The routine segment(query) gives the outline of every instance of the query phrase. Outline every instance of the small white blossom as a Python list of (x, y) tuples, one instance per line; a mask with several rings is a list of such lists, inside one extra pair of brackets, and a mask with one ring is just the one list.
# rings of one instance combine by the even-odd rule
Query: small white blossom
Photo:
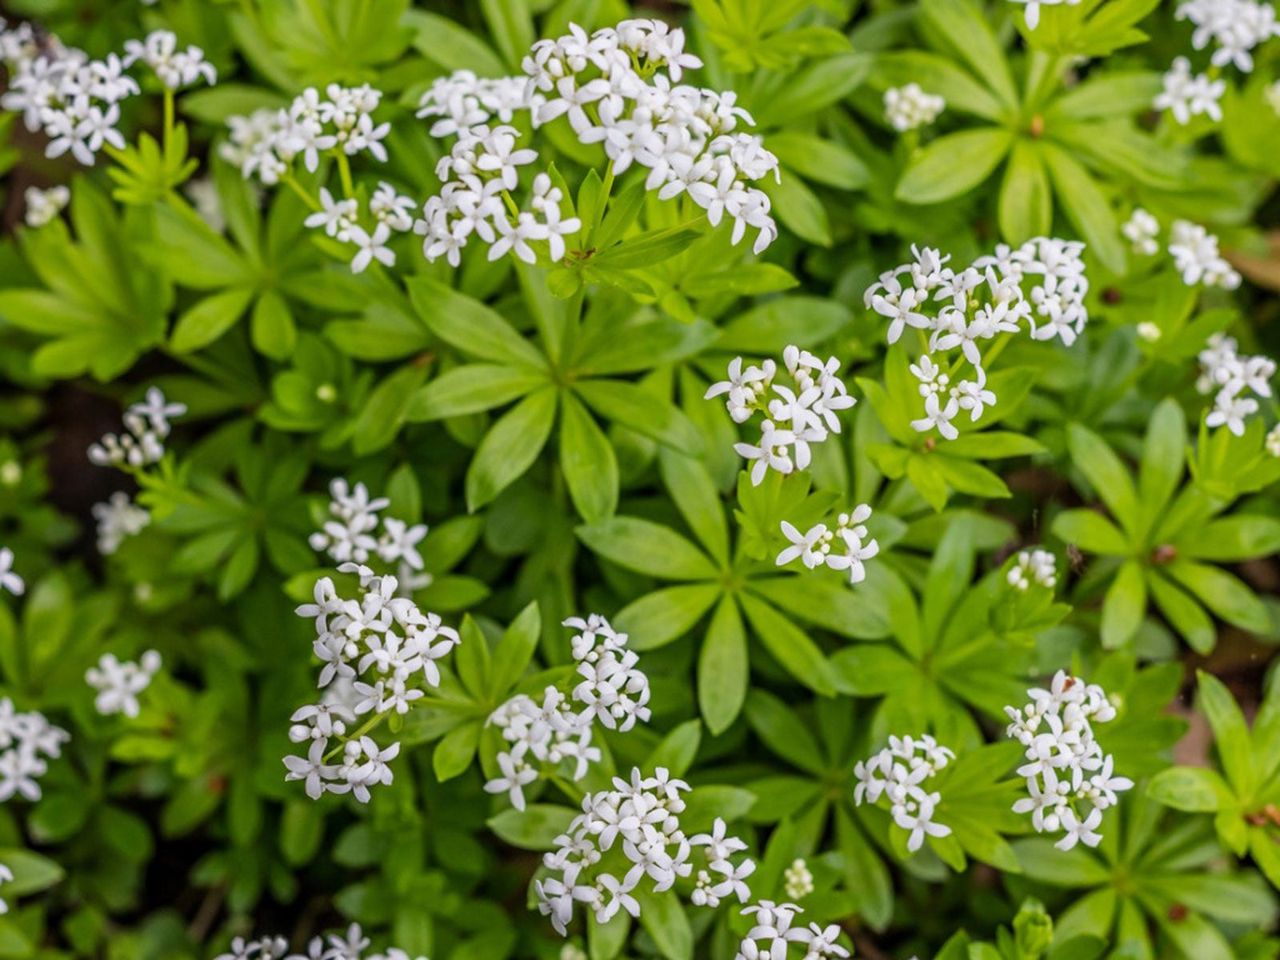
[(1018, 553), (1015, 564), (1011, 567), (1007, 575), (1007, 582), (1020, 591), (1026, 591), (1032, 582), (1051, 589), (1056, 585), (1056, 560), (1053, 554), (1041, 549), (1035, 549), (1030, 551), (1022, 551)]
[(1272, 396), (1270, 381), (1276, 373), (1276, 363), (1270, 358), (1260, 355), (1251, 356), (1238, 354), (1236, 340), (1221, 334), (1210, 336), (1207, 347), (1199, 355), (1201, 375), (1196, 386), (1202, 394), (1214, 393), (1214, 406), (1206, 418), (1206, 424), (1212, 428), (1225, 425), (1235, 436), (1242, 436), (1245, 430), (1245, 421), (1260, 409), (1257, 400), (1245, 394), (1246, 390), (1266, 399)]
[(54, 220), (67, 205), (70, 199), (70, 191), (66, 186), (58, 185), (45, 190), (35, 187), (28, 187), (24, 193), (26, 211), (24, 219), (27, 227), (38, 228)]
[(1012, 0), (1013, 3), (1026, 3), (1025, 20), (1028, 29), (1035, 30), (1039, 24), (1042, 6), (1053, 6), (1061, 4), (1072, 5), (1078, 4), (1081, 0)]
[(95, 709), (104, 716), (121, 713), (130, 718), (138, 716), (140, 709), (138, 697), (150, 684), (161, 665), (161, 657), (155, 650), (147, 650), (138, 662), (118, 660), (113, 654), (107, 653), (101, 656), (96, 666), (88, 669), (85, 675), (86, 682), (98, 692), (95, 701)]
[(914, 81), (900, 88), (890, 88), (884, 92), (884, 105), (886, 118), (896, 131), (903, 132), (932, 124), (945, 108), (946, 103), (943, 97), (927, 93)]
[(1148, 256), (1154, 255), (1159, 249), (1158, 239), (1160, 227), (1155, 217), (1143, 208), (1136, 207), (1129, 218), (1122, 226), (1122, 234), (1131, 242), (1133, 252)]
[(1178, 56), (1163, 77), (1163, 88), (1152, 103), (1156, 110), (1169, 110), (1179, 124), (1186, 125), (1194, 116), (1205, 115), (1215, 122), (1220, 122), (1222, 118), (1220, 102), (1226, 88), (1225, 80), (1220, 79), (1214, 80), (1204, 73), (1193, 75), (1187, 58)]
[(217, 74), (213, 65), (205, 61), (203, 52), (199, 47), (189, 46), (184, 50), (177, 50), (177, 38), (174, 33), (164, 30), (152, 31), (143, 41), (130, 40), (125, 43), (126, 54), (122, 63), (127, 67), (141, 61), (151, 67), (164, 86), (172, 90), (193, 85), (202, 79), (211, 86), (217, 83)]
[(875, 803), (883, 796), (889, 800), (891, 814), (896, 824), (908, 832), (907, 849), (912, 852), (919, 850), (926, 836), (944, 837), (950, 835), (951, 828), (934, 820), (934, 815), (941, 798), (938, 792), (930, 792), (924, 787), (928, 780), (954, 759), (954, 753), (927, 734), (919, 737), (890, 737), (888, 746), (866, 760), (855, 764), (855, 804)]
[(46, 759), (57, 759), (61, 754), (61, 746), (71, 738), (66, 731), (49, 723), (43, 714), (36, 711), (17, 712), (11, 698), (3, 697), (0, 701), (0, 803), (6, 802), (16, 795), (30, 801), (40, 800), (42, 793), (38, 781), (48, 770)]
[(1032, 825), (1039, 832), (1066, 834), (1055, 845), (1066, 851), (1080, 842), (1092, 847), (1103, 839), (1097, 831), (1104, 811), (1117, 802), (1117, 794), (1134, 786), (1130, 779), (1113, 775), (1113, 758), (1105, 753), (1094, 737), (1092, 722), (1109, 722), (1116, 714), (1104, 691), (1059, 671), (1047, 689), (1028, 690), (1030, 701), (1021, 709), (1007, 705), (1004, 712), (1011, 719), (1006, 733), (1024, 745), (1026, 762), (1016, 772), (1026, 779), (1028, 795), (1013, 804), (1013, 813), (1032, 813)]
[(6, 591), (15, 596), (21, 596), (25, 590), (25, 580), (13, 570), (14, 556), (12, 550), (3, 546), (0, 550), (0, 592)]

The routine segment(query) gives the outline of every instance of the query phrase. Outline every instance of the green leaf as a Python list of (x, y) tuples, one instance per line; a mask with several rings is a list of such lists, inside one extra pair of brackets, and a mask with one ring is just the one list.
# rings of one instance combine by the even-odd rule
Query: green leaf
[(426, 277), (414, 277), (406, 281), (412, 303), (418, 315), (433, 333), (465, 355), (503, 365), (512, 365), (544, 370), (546, 366), (544, 357), (498, 313), (479, 301), (458, 292), (439, 282)]
[(571, 498), (580, 516), (589, 523), (596, 523), (613, 515), (617, 508), (619, 480), (618, 463), (611, 444), (595, 421), (571, 392), (565, 392), (561, 415), (559, 445), (560, 461)]
[(466, 364), (443, 373), (416, 392), (406, 414), (408, 421), (430, 421), (480, 412), (504, 405), (531, 392), (547, 382), (546, 375), (528, 368), (489, 364)]
[(557, 390), (549, 386), (528, 395), (496, 422), (481, 442), (467, 472), (465, 487), (468, 510), (472, 512), (487, 504), (529, 469), (545, 445), (554, 421), (557, 402)]
[(1087, 509), (1074, 509), (1065, 511), (1054, 518), (1051, 529), (1055, 536), (1067, 543), (1093, 553), (1105, 555), (1123, 555), (1129, 552), (1129, 546), (1123, 533), (1119, 530), (1105, 517), (1095, 511)]
[(356, 420), (352, 442), (353, 451), (360, 456), (385, 448), (393, 441), (403, 425), (426, 374), (424, 367), (410, 363), (384, 378), (371, 392)]
[(715, 584), (694, 584), (664, 588), (639, 598), (622, 609), (613, 620), (615, 626), (630, 636), (629, 646), (636, 650), (656, 649), (685, 635), (698, 623), (720, 596), (720, 589)]
[(496, 41), (509, 67), (517, 67), (533, 45), (535, 35), (528, 0), (480, 0), (480, 8), (489, 26), (489, 33)]
[(701, 435), (687, 416), (668, 401), (634, 384), (615, 380), (582, 380), (574, 384), (573, 388), (585, 403), (600, 415), (671, 447), (691, 455), (698, 455), (702, 449)]
[(740, 596), (742, 608), (753, 629), (755, 635), (770, 653), (796, 680), (823, 696), (833, 696), (835, 692), (834, 672), (820, 649), (806, 634), (770, 605), (747, 594)]
[(1013, 147), (999, 196), (998, 217), (1002, 235), (1009, 244), (1018, 245), (1034, 237), (1048, 235), (1052, 224), (1052, 193), (1038, 149), (1034, 143), (1019, 139)]
[(1065, 150), (1049, 142), (1044, 142), (1042, 148), (1056, 195), (1068, 218), (1086, 242), (1090, 251), (1109, 270), (1115, 273), (1124, 273), (1126, 266), (1126, 255), (1115, 215), (1110, 203), (1088, 171)]
[(758, 737), (776, 754), (786, 758), (793, 765), (817, 776), (824, 776), (827, 766), (817, 742), (801, 721), (782, 700), (761, 689), (755, 689), (747, 696), (746, 713), (748, 721)]
[(660, 451), (659, 464), (663, 482), (685, 521), (711, 557), (722, 566), (729, 564), (729, 537), (723, 502), (703, 462), (667, 448)]
[(1165, 568), (1169, 575), (1194, 595), (1217, 616), (1245, 630), (1265, 635), (1271, 628), (1271, 621), (1265, 605), (1239, 578), (1221, 569), (1187, 560), (1179, 559)]
[(433, 754), (433, 770), (438, 781), (443, 782), (459, 775), (469, 767), (476, 753), (483, 725), (482, 721), (473, 721), (453, 729), (439, 741)]
[(1082, 425), (1073, 423), (1068, 426), (1068, 447), (1074, 464), (1087, 478), (1095, 493), (1107, 506), (1123, 528), (1132, 533), (1138, 514), (1137, 497), (1130, 475), (1121, 461), (1101, 437)]
[(701, 722), (695, 719), (679, 725), (660, 741), (641, 766), (646, 770), (667, 769), (673, 777), (683, 777), (692, 766), (701, 740)]
[(1212, 650), (1216, 643), (1216, 632), (1212, 622), (1202, 607), (1183, 589), (1169, 580), (1164, 571), (1156, 569), (1147, 581), (1152, 597), (1163, 614), (1179, 634), (1184, 637), (1194, 650), (1203, 654)]
[(746, 635), (738, 609), (732, 598), (727, 596), (720, 599), (698, 657), (697, 684), (699, 709), (712, 735), (718, 735), (728, 728), (739, 714), (746, 697), (749, 671)]
[(1156, 519), (1164, 513), (1182, 475), (1185, 456), (1186, 422), (1181, 406), (1172, 398), (1167, 398), (1156, 407), (1148, 426), (1140, 464), (1138, 488), (1141, 508), (1142, 528), (1144, 534), (1154, 528)]
[(1256, 782), (1256, 772), (1253, 766), (1250, 735), (1243, 714), (1225, 685), (1211, 674), (1199, 669), (1197, 673), (1200, 708), (1213, 730), (1218, 754), (1223, 769), (1237, 796), (1246, 802), (1251, 801)]
[(25, 849), (0, 849), (0, 862), (7, 866), (13, 874), (13, 880), (4, 883), (2, 895), (9, 900), (18, 896), (24, 896), (46, 890), (60, 882), (64, 876), (64, 869), (53, 860)]
[(894, 191), (895, 198), (911, 204), (922, 205), (937, 203), (953, 198), (975, 188), (985, 180), (1005, 157), (1012, 143), (1012, 134), (1007, 130), (991, 126), (944, 135), (918, 151), (903, 174)]
[(661, 579), (678, 580), (714, 580), (718, 574), (716, 568), (701, 551), (686, 539), (665, 526), (635, 517), (616, 516), (600, 523), (578, 527), (577, 535), (590, 549), (623, 567)]
[(694, 939), (692, 930), (679, 897), (672, 891), (656, 894), (641, 885), (633, 894), (641, 905), (640, 922), (666, 960), (692, 960)]
[(555, 837), (565, 833), (576, 812), (573, 808), (547, 804), (530, 804), (524, 811), (506, 810), (488, 820), (488, 826), (499, 838), (511, 845), (522, 849), (541, 852), (553, 849), (555, 845)]
[(170, 346), (176, 353), (188, 353), (206, 346), (221, 337), (244, 315), (254, 295), (252, 289), (234, 288), (208, 296), (189, 309), (178, 320), (170, 337)]
[(1128, 643), (1137, 631), (1147, 607), (1146, 583), (1141, 565), (1136, 560), (1128, 560), (1120, 568), (1106, 595), (1103, 605), (1100, 634), (1104, 649), (1115, 649)]
[(511, 623), (494, 649), (491, 663), (488, 690), (490, 700), (496, 702), (501, 700), (519, 681), (528, 667), (536, 649), (541, 629), (541, 614), (537, 601), (529, 603)]
[[(986, 84), (1006, 107), (1014, 108), (1019, 100), (1006, 57), (982, 10), (966, 0), (923, 0), (921, 7), (923, 13), (938, 33)], [(948, 91), (940, 90), (941, 95), (947, 96)]]
[(1267, 516), (1246, 514), (1216, 519), (1190, 530), (1177, 540), (1178, 553), (1185, 557), (1223, 562), (1235, 562), (1280, 553), (1280, 520)]
[(1158, 802), (1182, 811), (1200, 813), (1213, 812), (1234, 799), (1231, 790), (1216, 771), (1205, 768), (1179, 766), (1160, 771), (1148, 784), (1147, 795)]
[(862, 160), (849, 149), (835, 142), (823, 139), (811, 133), (793, 130), (785, 130), (769, 134), (769, 148), (779, 159), (785, 171), (794, 171), (808, 179), (843, 190), (854, 190), (868, 183), (870, 174)]

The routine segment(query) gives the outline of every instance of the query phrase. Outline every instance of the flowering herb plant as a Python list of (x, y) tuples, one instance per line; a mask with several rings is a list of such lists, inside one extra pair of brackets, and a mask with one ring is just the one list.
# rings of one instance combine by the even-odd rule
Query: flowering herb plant
[(1280, 25), (1268, 0), (771, 0), (10, 0), (0, 32), (0, 722), (0, 960), (1224, 960), (1280, 958), (1280, 716), (1274, 650), (1280, 639), (1280, 430), (1275, 395)]

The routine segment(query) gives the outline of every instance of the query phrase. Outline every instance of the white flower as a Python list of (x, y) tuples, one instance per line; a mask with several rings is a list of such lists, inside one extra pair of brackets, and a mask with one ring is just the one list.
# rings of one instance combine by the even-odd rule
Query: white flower
[(916, 852), (922, 845), (926, 836), (944, 837), (952, 833), (948, 826), (934, 821), (933, 816), (941, 798), (939, 793), (926, 790), (924, 784), (955, 757), (953, 752), (929, 735), (918, 737), (890, 737), (888, 747), (855, 766), (855, 804), (876, 803), (882, 795), (889, 799), (894, 823), (909, 832), (907, 845), (909, 851)]
[(1153, 102), (1153, 107), (1158, 110), (1168, 109), (1179, 124), (1188, 124), (1193, 116), (1205, 115), (1215, 122), (1222, 121), (1222, 112), (1219, 102), (1225, 92), (1226, 84), (1223, 79), (1213, 80), (1206, 74), (1192, 75), (1189, 61), (1184, 57), (1178, 57), (1163, 77), (1163, 89)]
[(15, 596), (22, 595), (25, 590), (25, 581), (13, 569), (14, 553), (7, 547), (2, 547), (0, 551), (0, 591), (6, 591)]
[(88, 669), (85, 675), (86, 682), (98, 691), (95, 701), (95, 709), (104, 716), (121, 713), (130, 718), (138, 716), (141, 707), (137, 698), (150, 684), (153, 677), (162, 664), (160, 656), (155, 650), (147, 650), (138, 662), (120, 661), (111, 653), (102, 654), (96, 666)]
[(1007, 575), (1007, 583), (1022, 591), (1027, 590), (1032, 582), (1048, 588), (1053, 588), (1056, 584), (1056, 557), (1041, 548), (1029, 551), (1021, 551), (1017, 556), (1015, 565), (1011, 567)]
[(497, 762), (501, 772), (501, 776), (487, 782), (484, 786), (485, 791), (491, 793), (507, 793), (514, 809), (522, 811), (526, 808), (523, 793), (523, 787), (538, 779), (538, 771), (528, 765), (521, 759), (510, 753), (502, 752), (497, 755)]
[(1269, 358), (1261, 355), (1251, 356), (1238, 354), (1236, 340), (1217, 333), (1208, 339), (1208, 345), (1199, 355), (1201, 374), (1197, 386), (1201, 393), (1215, 392), (1214, 407), (1205, 419), (1210, 428), (1226, 425), (1233, 434), (1240, 436), (1244, 433), (1246, 420), (1259, 410), (1258, 401), (1243, 394), (1248, 390), (1259, 396), (1269, 398), (1272, 394), (1270, 382), (1276, 371), (1276, 363)]
[(1219, 45), (1211, 57), (1214, 66), (1221, 67), (1231, 64), (1247, 73), (1253, 69), (1252, 49), (1279, 33), (1273, 5), (1252, 0), (1188, 0), (1177, 7), (1176, 17), (1191, 21), (1196, 27), (1192, 42), (1195, 49), (1203, 50), (1213, 41)]
[(172, 90), (191, 85), (202, 79), (210, 85), (214, 85), (217, 80), (216, 69), (204, 59), (203, 51), (199, 47), (191, 46), (182, 51), (177, 50), (177, 36), (170, 31), (158, 30), (149, 34), (143, 41), (133, 40), (126, 41), (124, 63), (125, 67), (141, 60), (151, 67), (164, 85)]
[(1144, 341), (1148, 343), (1154, 343), (1160, 340), (1163, 335), (1163, 331), (1156, 323), (1149, 321), (1142, 321), (1136, 325), (1136, 331), (1139, 337)]
[[(371, 788), (394, 780), (390, 762), (399, 754), (399, 742), (383, 749), (371, 736), (347, 736), (347, 723), (362, 715), (405, 714), (424, 693), (423, 687), (437, 687), (442, 679), (436, 661), (451, 652), (461, 641), (456, 631), (442, 625), (439, 616), (421, 611), (411, 598), (398, 595), (398, 578), (376, 575), (369, 568), (350, 562), (341, 564), (339, 572), (359, 575), (359, 595), (353, 599), (339, 596), (330, 578), (321, 578), (314, 589), (315, 602), (297, 607), (296, 614), (314, 620), (316, 635), (312, 650), (323, 663), (317, 687), (332, 687), (322, 702), (295, 711), (289, 735), (294, 743), (310, 742), (307, 757), (285, 757), (288, 780), (305, 780), (308, 794), (315, 798), (325, 792), (351, 795), (361, 803), (369, 802)], [(332, 512), (349, 532), (369, 530), (376, 521), (373, 511), (387, 505), (385, 500), (371, 500), (361, 484), (351, 493), (344, 481), (334, 481)], [(340, 750), (341, 762), (327, 763), (326, 758)], [(337, 737), (340, 746), (330, 751), (329, 741)]]
[(384, 222), (378, 224), (371, 235), (358, 225), (351, 226), (349, 230), (349, 238), (359, 249), (351, 264), (352, 273), (362, 273), (374, 259), (386, 266), (394, 266), (396, 260), (395, 255), (386, 245), (391, 233), (389, 225)]
[[(14, 877), (10, 868), (4, 864), (0, 864), (0, 884), (13, 882)], [(6, 914), (9, 910), (9, 904), (0, 896), (0, 915)]]
[(1015, 802), (1013, 812), (1032, 814), (1032, 826), (1039, 832), (1067, 834), (1055, 845), (1066, 851), (1081, 841), (1095, 847), (1102, 837), (1096, 832), (1105, 810), (1117, 802), (1117, 794), (1134, 786), (1131, 780), (1113, 775), (1113, 758), (1105, 753), (1094, 737), (1092, 722), (1107, 722), (1115, 717), (1115, 710), (1100, 687), (1084, 683), (1060, 670), (1054, 677), (1049, 688), (1028, 690), (1030, 701), (1021, 709), (1009, 706), (1004, 709), (1011, 721), (1006, 733), (1024, 745), (1027, 762), (1017, 772), (1026, 779), (1028, 796)]
[(1267, 434), (1265, 440), (1265, 448), (1271, 456), (1280, 458), (1280, 424), (1276, 424)]
[(321, 209), (308, 215), (304, 221), (305, 226), (312, 229), (323, 228), (327, 235), (345, 242), (351, 238), (352, 229), (357, 225), (358, 205), (356, 199), (345, 199), (335, 200), (327, 188), (321, 187), (319, 193)]
[(1174, 259), (1176, 268), (1182, 275), (1184, 283), (1191, 286), (1201, 282), (1208, 286), (1220, 286), (1230, 290), (1239, 286), (1241, 277), (1219, 253), (1218, 238), (1199, 225), (1178, 219), (1172, 226), (1168, 251)]
[(131, 405), (126, 412), (130, 415), (143, 418), (147, 423), (151, 432), (162, 438), (167, 437), (171, 431), (170, 420), (185, 415), (187, 408), (185, 404), (167, 400), (162, 391), (154, 385), (147, 389), (144, 400)]
[(1153, 255), (1159, 250), (1158, 238), (1160, 226), (1158, 222), (1154, 216), (1141, 207), (1135, 207), (1128, 221), (1123, 224), (1121, 229), (1123, 234), (1130, 242), (1134, 252), (1148, 256)]
[(70, 191), (66, 186), (58, 185), (45, 190), (35, 187), (27, 187), (24, 194), (26, 211), (25, 222), (29, 227), (38, 228), (54, 220), (67, 205), (70, 199)]
[(413, 198), (398, 194), (390, 183), (381, 182), (369, 202), (370, 211), (379, 223), (386, 223), (393, 231), (406, 232), (413, 228), (413, 211), (416, 205)]
[(62, 744), (71, 738), (66, 731), (49, 723), (43, 714), (35, 711), (17, 712), (11, 699), (3, 696), (0, 700), (0, 803), (6, 802), (16, 795), (30, 801), (40, 800), (42, 793), (38, 780), (48, 771), (47, 759), (59, 758)]
[(925, 417), (911, 421), (912, 428), (919, 432), (927, 432), (935, 428), (945, 439), (954, 439), (959, 435), (957, 430), (950, 421), (957, 415), (959, 408), (958, 400), (953, 397), (949, 399), (944, 406), (938, 401), (938, 394), (932, 393), (925, 398)]
[(945, 108), (946, 103), (943, 97), (927, 93), (914, 81), (900, 88), (890, 88), (884, 92), (884, 104), (886, 118), (896, 131), (903, 132), (932, 124)]
[(803, 858), (797, 858), (784, 872), (784, 894), (791, 900), (799, 900), (813, 892), (814, 888), (813, 876)]
[[(718, 900), (710, 888), (710, 870), (721, 875), (722, 896), (747, 894), (745, 879), (755, 867), (748, 860), (735, 866), (714, 855), (726, 849), (738, 850), (744, 847), (736, 838), (710, 841), (706, 836), (688, 838), (682, 830), (679, 817), (685, 808), (682, 794), (690, 789), (687, 783), (671, 777), (668, 771), (659, 767), (651, 778), (633, 768), (629, 779), (614, 777), (612, 790), (586, 794), (581, 803), (581, 812), (555, 841), (555, 848), (544, 856), (543, 864), (550, 875), (533, 884), (540, 913), (551, 918), (553, 928), (563, 936), (579, 902), (592, 911), (597, 922), (605, 923), (621, 909), (638, 918), (641, 904), (632, 893), (645, 881), (655, 893), (670, 889), (679, 878), (691, 877), (695, 871), (691, 858), (695, 849), (708, 849), (708, 870), (700, 871), (694, 902), (709, 906)], [(622, 877), (601, 867), (605, 854), (612, 850), (617, 861), (630, 866)], [(723, 838), (723, 823), (716, 828)]]

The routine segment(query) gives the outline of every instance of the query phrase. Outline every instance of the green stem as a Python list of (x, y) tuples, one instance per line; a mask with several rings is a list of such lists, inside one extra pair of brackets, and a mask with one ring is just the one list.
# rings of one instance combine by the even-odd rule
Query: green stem
[(175, 126), (175, 95), (173, 90), (167, 87), (164, 91), (164, 121), (162, 145), (164, 154), (167, 159), (173, 131)]
[(354, 197), (354, 187), (348, 158), (346, 154), (338, 149), (336, 156), (341, 180), (345, 198), (350, 199)]
[(319, 212), (322, 208), (317, 199), (307, 192), (295, 178), (290, 174), (286, 174), (280, 178), (282, 182), (291, 188), (304, 202), (312, 211)]

